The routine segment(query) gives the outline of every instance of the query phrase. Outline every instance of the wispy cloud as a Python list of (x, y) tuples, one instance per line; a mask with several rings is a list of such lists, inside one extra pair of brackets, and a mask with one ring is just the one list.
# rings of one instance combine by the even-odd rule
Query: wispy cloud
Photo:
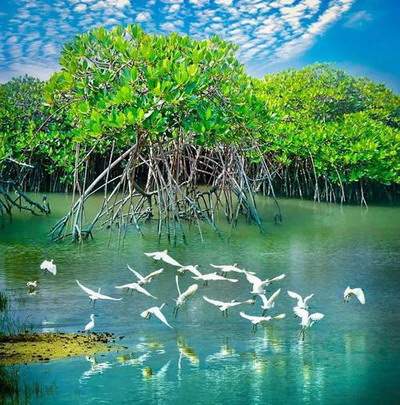
[(360, 10), (360, 11), (353, 13), (348, 17), (344, 23), (344, 26), (348, 28), (359, 28), (361, 27), (370, 21), (372, 21), (373, 18), (371, 14), (364, 10)]
[[(176, 31), (189, 34), (197, 38), (203, 38), (216, 34), (239, 45), (238, 57), (245, 63), (261, 61), (265, 64), (278, 63), (295, 58), (305, 51), (336, 21), (348, 11), (355, 0), (109, 0), (19, 0), (15, 9), (9, 11), (7, 19), (0, 17), (0, 68), (3, 72), (2, 77), (7, 76), (4, 71), (11, 73), (26, 70), (32, 73), (43, 67), (42, 77), (50, 72), (48, 66), (55, 68), (62, 45), (78, 33), (100, 25), (111, 27), (117, 24), (140, 23), (148, 32), (165, 33)], [(367, 19), (368, 15), (358, 12), (349, 17), (346, 24), (356, 24)]]

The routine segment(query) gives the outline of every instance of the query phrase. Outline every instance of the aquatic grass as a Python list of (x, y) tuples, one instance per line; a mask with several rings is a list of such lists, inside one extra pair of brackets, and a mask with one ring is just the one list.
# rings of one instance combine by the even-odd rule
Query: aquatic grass
[(5, 312), (8, 308), (8, 298), (6, 294), (2, 292), (0, 292), (0, 312)]

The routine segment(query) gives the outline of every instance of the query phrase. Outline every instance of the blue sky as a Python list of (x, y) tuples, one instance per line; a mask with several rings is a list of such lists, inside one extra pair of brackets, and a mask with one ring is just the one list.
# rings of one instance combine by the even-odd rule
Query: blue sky
[(239, 45), (238, 57), (247, 67), (250, 73), (257, 76), (291, 67), (300, 67), (313, 62), (332, 62), (354, 74), (368, 77), (386, 84), (398, 92), (400, 91), (400, 28), (400, 0), (88, 0), (0, 0), (0, 82), (8, 81), (11, 77), (25, 73), (45, 79), (58, 68), (57, 62), (62, 45), (76, 34), (98, 25), (109, 27), (119, 24), (139, 22), (147, 32), (164, 33), (175, 31), (201, 38), (216, 34)]

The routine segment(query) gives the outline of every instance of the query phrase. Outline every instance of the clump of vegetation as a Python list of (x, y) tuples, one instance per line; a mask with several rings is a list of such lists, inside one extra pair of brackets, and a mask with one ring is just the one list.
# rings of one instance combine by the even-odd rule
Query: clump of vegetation
[[(365, 202), (369, 198), (397, 197), (400, 180), (400, 98), (384, 87), (365, 79), (358, 79), (324, 64), (270, 75), (257, 79), (249, 77), (235, 56), (236, 47), (217, 38), (200, 41), (176, 34), (166, 36), (146, 34), (138, 25), (110, 29), (98, 28), (78, 36), (63, 48), (60, 60), (61, 69), (44, 84), (28, 78), (17, 79), (1, 87), (0, 98), (5, 99), (0, 127), (2, 142), (0, 149), (0, 169), (4, 174), (12, 169), (23, 173), (25, 163), (35, 167), (18, 179), (29, 190), (71, 190), (74, 194), (74, 202), (70, 210), (54, 227), (51, 235), (57, 240), (68, 235), (78, 241), (90, 236), (96, 224), (121, 227), (133, 223), (140, 231), (140, 221), (157, 218), (159, 237), (163, 233), (175, 238), (183, 232), (182, 221), (196, 222), (201, 233), (200, 222), (205, 221), (217, 230), (216, 215), (221, 211), (233, 226), (241, 214), (262, 228), (254, 196), (258, 192), (268, 195), (298, 196), (333, 202)], [(104, 192), (104, 201), (98, 213), (91, 219), (84, 216), (85, 202), (94, 192)], [(20, 104), (9, 95), (27, 87), (31, 102), (20, 124), (18, 115), (7, 111), (18, 110)]]
[(115, 340), (111, 333), (93, 333), (85, 335), (81, 334), (53, 333), (24, 333), (8, 336), (0, 336), (0, 366), (26, 363), (31, 362), (48, 361), (56, 359), (74, 356), (91, 355), (102, 352), (107, 352), (120, 349), (120, 347), (112, 344)]
[(5, 293), (1, 292), (0, 293), (0, 312), (3, 312), (7, 310), (8, 306), (8, 299)]

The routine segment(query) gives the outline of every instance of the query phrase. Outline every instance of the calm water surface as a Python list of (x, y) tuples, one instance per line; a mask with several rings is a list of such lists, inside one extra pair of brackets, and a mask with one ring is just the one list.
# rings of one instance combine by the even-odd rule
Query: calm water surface
[[(163, 241), (159, 244), (154, 235), (155, 226), (147, 224), (142, 237), (133, 228), (129, 229), (122, 245), (107, 231), (96, 231), (95, 240), (80, 246), (67, 242), (56, 244), (49, 242), (46, 232), (63, 211), (70, 198), (62, 195), (50, 195), (54, 213), (48, 218), (17, 215), (13, 223), (0, 229), (0, 288), (13, 298), (11, 304), (19, 322), (31, 325), (35, 330), (78, 331), (88, 322), (92, 308), (86, 295), (75, 285), (75, 279), (94, 289), (101, 287), (105, 294), (124, 297), (121, 302), (101, 302), (96, 305), (96, 330), (115, 332), (127, 348), (125, 353), (98, 355), (95, 359), (77, 358), (3, 369), (17, 377), (21, 388), (20, 403), (59, 404), (145, 403), (178, 404), (360, 403), (400, 403), (400, 397), (400, 209), (391, 207), (343, 207), (292, 200), (281, 201), (284, 218), (282, 225), (273, 225), (273, 204), (267, 201), (259, 201), (265, 219), (266, 234), (261, 235), (255, 227), (243, 223), (228, 236), (229, 228), (222, 229), (224, 236), (218, 237), (204, 226), (204, 243), (195, 228), (190, 231), (187, 245), (179, 243), (174, 247)], [(285, 272), (288, 277), (271, 289), (282, 287), (282, 292), (276, 304), (275, 313), (287, 312), (286, 318), (252, 335), (250, 323), (237, 314), (241, 310), (254, 314), (261, 313), (256, 305), (231, 310), (229, 318), (224, 320), (219, 311), (204, 301), (202, 295), (224, 300), (249, 298), (249, 284), (242, 279), (236, 284), (217, 282), (201, 288), (174, 321), (172, 313), (176, 292), (173, 269), (166, 264), (164, 273), (147, 287), (159, 300), (122, 293), (113, 286), (134, 281), (132, 275), (126, 268), (127, 263), (144, 274), (162, 267), (142, 253), (166, 248), (182, 264), (198, 264), (203, 272), (211, 271), (209, 263), (223, 264), (235, 262), (265, 278)], [(287, 288), (305, 295), (312, 293), (311, 310), (325, 313), (325, 318), (314, 326), (303, 342), (298, 339), (299, 326), (291, 311), (294, 302), (286, 294)], [(154, 319), (145, 322), (139, 315), (143, 309), (166, 302), (165, 314), (174, 326), (172, 331)], [(362, 306), (356, 302), (343, 304), (343, 291), (347, 285), (365, 288), (367, 304)], [(44, 258), (54, 258), (58, 266), (58, 276), (43, 273), (38, 266)], [(27, 295), (25, 281), (39, 279), (40, 289), (37, 295)], [(143, 367), (152, 367), (153, 378), (142, 377)], [(181, 287), (186, 288), (193, 280), (187, 275), (181, 278)]]

